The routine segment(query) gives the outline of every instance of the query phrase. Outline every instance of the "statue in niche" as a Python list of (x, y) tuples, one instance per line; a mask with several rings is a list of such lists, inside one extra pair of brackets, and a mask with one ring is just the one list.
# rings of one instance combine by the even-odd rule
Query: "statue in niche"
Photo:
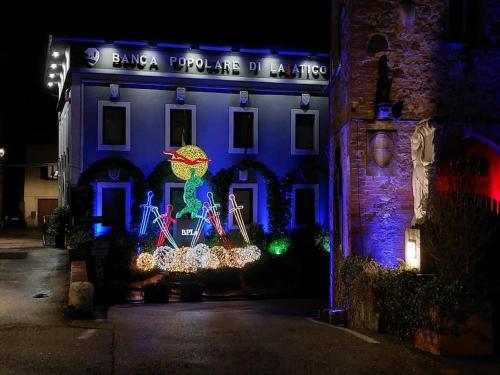
[(378, 75), (376, 92), (375, 103), (391, 103), (390, 96), (391, 89), (392, 83), (392, 79), (389, 68), (388, 63), (388, 59), (386, 55), (380, 57), (378, 64)]
[(414, 202), (414, 215), (412, 221), (412, 226), (423, 222), (427, 211), (427, 205), (429, 194), (429, 180), (430, 170), (434, 160), (434, 146), (433, 142), (435, 129), (429, 123), (429, 118), (420, 122), (417, 126), (411, 138), (411, 154), (413, 165), (413, 170), (412, 183)]

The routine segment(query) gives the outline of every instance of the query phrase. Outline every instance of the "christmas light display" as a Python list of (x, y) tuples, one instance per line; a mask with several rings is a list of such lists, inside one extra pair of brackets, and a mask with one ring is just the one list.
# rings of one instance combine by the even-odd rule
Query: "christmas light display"
[(159, 212), (158, 207), (157, 208), (156, 206), (152, 208), (153, 215), (154, 213), (155, 218), (152, 223), (157, 223), (157, 224), (160, 228), (160, 230), (172, 246), (176, 249), (178, 249), (178, 247), (173, 237), (165, 225), (164, 221)]
[[(146, 204), (141, 205), (143, 214), (139, 231), (139, 235), (145, 235), (151, 218), (153, 223), (159, 227), (159, 235), (154, 253), (142, 252), (137, 259), (137, 268), (144, 270), (150, 270), (156, 267), (163, 271), (174, 272), (195, 272), (202, 269), (233, 268), (243, 268), (247, 263), (255, 261), (260, 258), (261, 252), (257, 247), (251, 244), (242, 218), (241, 211), (244, 207), (238, 205), (233, 194), (229, 196), (232, 206), (231, 212), (237, 221), (240, 231), (247, 246), (239, 248), (230, 245), (220, 219), (220, 204), (215, 202), (212, 191), (207, 193), (207, 202), (202, 203), (196, 196), (196, 191), (203, 183), (202, 176), (206, 173), (209, 160), (203, 150), (192, 145), (183, 147), (176, 151), (164, 151), (164, 154), (173, 156), (170, 160), (173, 173), (178, 177), (186, 181), (184, 188), (183, 199), (186, 206), (174, 215), (173, 206), (168, 203), (165, 214), (160, 214), (158, 207), (152, 204), (153, 194), (150, 190), (147, 194)], [(178, 247), (174, 238), (170, 232), (170, 226), (187, 213), (191, 219), (197, 219), (192, 239), (189, 247)], [(201, 234), (204, 229), (205, 224), (211, 224), (223, 242), (224, 246), (215, 246), (211, 248), (202, 243), (198, 243)], [(169, 242), (169, 246), (165, 246), (165, 240)]]
[[(166, 212), (164, 214), (160, 215), (161, 219), (163, 220), (164, 226), (168, 233), (171, 224), (176, 222), (176, 218), (175, 220), (172, 216), (173, 210), (173, 205), (168, 203)], [(164, 232), (160, 231), (156, 246), (159, 247), (163, 245), (165, 241), (166, 236)]]
[(247, 246), (242, 248), (226, 249), (220, 246), (215, 246), (211, 248), (203, 244), (199, 244), (194, 247), (183, 247), (178, 250), (165, 246), (158, 247), (155, 251), (153, 255), (156, 265), (160, 270), (172, 272), (186, 272), (191, 273), (203, 269), (232, 268), (242, 268), (247, 264), (255, 261), (259, 259), (261, 255), (260, 249), (253, 245)]
[(208, 212), (208, 220), (216, 230), (224, 245), (224, 247), (228, 248), (232, 247), (225, 232), (220, 220), (220, 212), (219, 210), (221, 206), (220, 204), (215, 202), (212, 191), (207, 193), (208, 202), (205, 202), (204, 205)]
[(232, 205), (232, 208), (230, 209), (230, 213), (232, 213), (234, 218), (236, 218), (237, 223), (239, 227), (241, 233), (244, 239), (247, 244), (250, 244), (250, 242), (246, 229), (242, 215), (240, 211), (245, 207), (243, 205), (239, 206), (236, 201), (235, 196), (234, 194), (230, 194), (229, 199)]
[(154, 259), (158, 268), (165, 271), (168, 270), (172, 270), (175, 264), (176, 260), (176, 250), (171, 248), (167, 246), (163, 246), (157, 248), (153, 254)]
[(149, 191), (147, 194), (147, 202), (144, 204), (140, 206), (143, 210), (143, 214), (139, 231), (139, 235), (146, 235), (147, 225), (149, 221), (151, 211), (154, 206), (151, 204), (153, 196), (153, 192)]
[(195, 229), (195, 233), (193, 236), (191, 243), (191, 247), (194, 247), (198, 241), (201, 233), (203, 229), (205, 222), (207, 222), (207, 218), (208, 212), (207, 208), (204, 205), (202, 214), (198, 219), (198, 221)]
[(176, 218), (180, 218), (186, 214), (190, 214), (191, 219), (197, 218), (201, 218), (202, 216), (198, 214), (203, 204), (200, 200), (196, 198), (196, 192), (197, 188), (203, 185), (203, 178), (196, 176), (195, 169), (191, 168), (190, 178), (186, 182), (184, 188), (183, 198), (185, 205), (183, 209), (176, 214)]
[(254, 245), (250, 245), (242, 248), (236, 248), (234, 251), (236, 255), (234, 258), (238, 268), (244, 267), (248, 263), (254, 262), (260, 258), (261, 253), (258, 247)]
[(202, 149), (193, 145), (188, 145), (178, 149), (177, 151), (171, 151), (167, 150), (163, 151), (164, 154), (173, 156), (170, 160), (173, 173), (179, 178), (185, 181), (191, 177), (191, 169), (194, 168), (196, 177), (203, 177), (208, 169), (208, 163), (210, 160)]
[(154, 258), (151, 254), (147, 252), (142, 252), (138, 257), (136, 262), (137, 268), (143, 271), (150, 271), (154, 269), (156, 265), (156, 263)]
[(194, 270), (207, 268), (209, 260), (209, 251), (210, 251), (209, 247), (203, 244), (199, 244), (195, 247), (191, 247), (186, 250), (185, 261), (186, 266)]
[(208, 192), (207, 194), (208, 202), (205, 202), (208, 212), (209, 215), (208, 218), (216, 230), (220, 237), (225, 236), (225, 232), (221, 224), (220, 219), (220, 214), (219, 210), (221, 206), (219, 203), (216, 203), (213, 197), (213, 193), (212, 192)]

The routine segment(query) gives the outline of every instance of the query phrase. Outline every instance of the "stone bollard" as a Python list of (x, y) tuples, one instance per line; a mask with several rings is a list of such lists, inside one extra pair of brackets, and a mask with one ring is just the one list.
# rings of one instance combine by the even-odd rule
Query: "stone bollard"
[(88, 282), (73, 282), (70, 284), (69, 293), (68, 304), (69, 308), (73, 310), (73, 312), (84, 315), (91, 315), (93, 310), (93, 300), (94, 288), (92, 283)]

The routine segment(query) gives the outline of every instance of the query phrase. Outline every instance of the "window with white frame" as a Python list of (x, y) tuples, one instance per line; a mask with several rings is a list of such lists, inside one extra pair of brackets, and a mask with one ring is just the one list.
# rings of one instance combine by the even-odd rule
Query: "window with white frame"
[(318, 192), (318, 184), (293, 184), (292, 209), (292, 222), (294, 227), (312, 226), (318, 222), (318, 207), (319, 203)]
[(314, 155), (319, 153), (319, 110), (313, 110), (291, 109), (291, 155)]
[(130, 102), (125, 102), (98, 101), (98, 150), (130, 151)]
[(173, 208), (173, 212), (172, 216), (175, 217), (175, 213), (179, 212), (185, 205), (183, 198), (184, 188), (185, 183), (177, 182), (169, 182), (165, 184), (164, 205), (165, 212), (168, 204), (172, 204)]
[(255, 154), (258, 153), (258, 108), (236, 107), (229, 107), (229, 153)]
[[(230, 188), (230, 194), (234, 194), (237, 205), (243, 207), (240, 211), (244, 224), (247, 225), (258, 222), (257, 221), (258, 188), (256, 183), (247, 183), (232, 184)], [(230, 212), (228, 217), (230, 229), (238, 228), (238, 223), (233, 213)], [(232, 202), (229, 202), (229, 211), (232, 207)]]
[(173, 149), (192, 144), (192, 145), (196, 145), (196, 106), (192, 105), (176, 104), (165, 104), (165, 121), (166, 125), (165, 138), (165, 149)]
[(131, 184), (128, 182), (97, 182), (96, 191), (97, 189), (96, 200), (96, 216), (102, 216), (102, 223), (97, 224), (96, 232), (101, 233), (105, 231), (104, 227), (121, 227), (127, 229), (130, 227), (131, 191)]

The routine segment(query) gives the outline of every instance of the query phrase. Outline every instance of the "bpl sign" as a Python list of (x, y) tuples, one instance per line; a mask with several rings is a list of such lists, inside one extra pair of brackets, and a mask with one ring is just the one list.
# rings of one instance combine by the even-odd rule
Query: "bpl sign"
[(197, 231), (193, 229), (181, 229), (181, 235), (184, 236), (189, 236), (191, 237), (196, 235), (197, 233)]
[[(194, 220), (186, 218), (180, 218), (171, 226), (173, 236), (178, 246), (190, 246), (192, 238), (197, 234), (196, 225), (198, 220)], [(204, 234), (202, 230), (199, 238), (199, 242), (204, 242)]]

